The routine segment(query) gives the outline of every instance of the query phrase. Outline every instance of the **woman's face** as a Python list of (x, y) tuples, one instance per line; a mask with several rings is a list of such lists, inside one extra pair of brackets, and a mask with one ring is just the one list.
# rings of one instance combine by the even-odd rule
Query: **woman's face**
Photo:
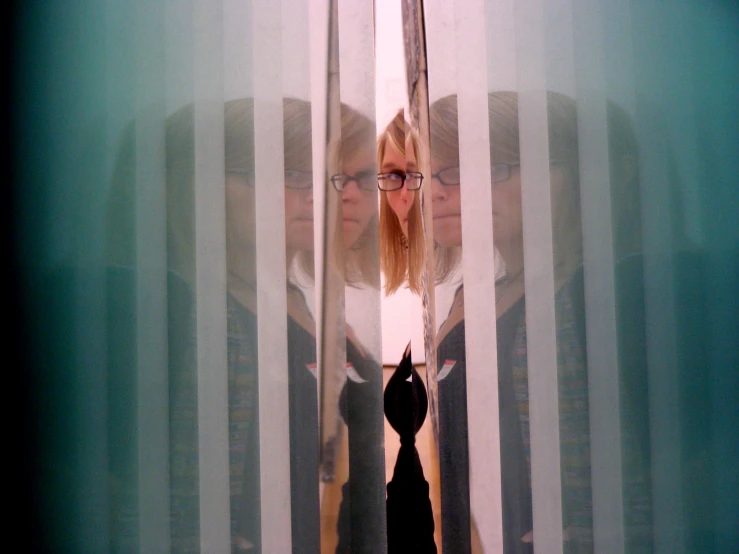
[[(432, 195), (433, 232), (434, 242), (443, 247), (452, 247), (462, 245), (461, 218), (460, 185), (443, 185), (437, 176), (431, 178)], [(432, 157), (431, 164), (432, 175), (436, 175), (450, 166), (437, 158)]]
[[(510, 252), (511, 248), (522, 248), (523, 236), (521, 181), (520, 168), (517, 164), (510, 168), (510, 178), (492, 184), (492, 197), (494, 240), (496, 247), (502, 252)], [(434, 177), (432, 187), (433, 195), (434, 239), (440, 246), (447, 247), (461, 245), (461, 218), (460, 185), (443, 186), (438, 179)], [(560, 212), (559, 204), (566, 184), (566, 174), (557, 166), (553, 165), (550, 172), (550, 182), (555, 212)], [(445, 164), (432, 159), (432, 171), (434, 175), (445, 169)]]
[[(344, 247), (348, 249), (352, 247), (364, 232), (377, 209), (377, 190), (375, 185), (371, 190), (360, 189), (356, 180), (351, 180), (344, 188), (342, 194), (342, 214)], [(373, 152), (369, 148), (367, 153), (360, 153), (353, 156), (348, 156), (343, 163), (342, 171), (346, 176), (358, 178), (375, 172), (375, 162)], [(372, 181), (376, 183), (376, 176)]]
[[(245, 175), (229, 173), (226, 176), (226, 204), (227, 238), (229, 248), (236, 251), (244, 248), (253, 250), (255, 242), (256, 228), (255, 206), (256, 206), (254, 186)], [(285, 237), (287, 250), (293, 252), (304, 250), (313, 250), (313, 204), (312, 187), (307, 189), (296, 189), (285, 186)], [(290, 180), (312, 180), (310, 169), (300, 171), (288, 169), (286, 173), (286, 182)]]
[[(414, 149), (409, 144), (406, 149), (407, 157), (399, 151), (391, 141), (387, 141), (380, 169), (380, 173), (399, 173), (404, 175), (408, 172), (414, 172), (418, 171)], [(393, 191), (389, 191), (385, 192), (388, 203), (400, 223), (404, 233), (407, 237), (408, 231), (408, 217), (412, 206), (415, 199), (416, 191), (409, 191), (405, 184), (400, 189)]]
[[(254, 248), (256, 231), (255, 204), (255, 187), (243, 174), (227, 173), (226, 178), (226, 210), (228, 247), (233, 251)], [(285, 186), (285, 237), (287, 250), (292, 253), (314, 249), (313, 188), (299, 189)], [(350, 248), (364, 232), (376, 210), (376, 189), (362, 190), (357, 186), (357, 182), (352, 180), (344, 189), (342, 194), (343, 206), (343, 231), (345, 248)], [(374, 172), (374, 161), (371, 153), (364, 156), (355, 156), (343, 164), (343, 172), (347, 175), (355, 177)], [(297, 169), (286, 168), (286, 182), (292, 179), (303, 180), (312, 180), (310, 168)]]

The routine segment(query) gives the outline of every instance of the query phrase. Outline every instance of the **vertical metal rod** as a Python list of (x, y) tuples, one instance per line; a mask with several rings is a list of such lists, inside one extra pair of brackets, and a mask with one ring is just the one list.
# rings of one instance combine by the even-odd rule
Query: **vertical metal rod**
[(342, 427), (339, 411), (339, 397), (346, 374), (346, 343), (344, 309), (343, 244), (341, 220), (341, 194), (332, 187), (329, 176), (341, 172), (341, 115), (340, 92), (338, 15), (338, 0), (330, 0), (329, 7), (327, 92), (326, 173), (323, 180), (325, 189), (324, 204), (324, 228), (322, 288), (323, 295), (320, 331), (320, 375), (321, 419), (320, 430), (321, 452), (321, 479), (325, 482), (333, 482), (336, 477), (336, 466)]
[[(426, 176), (431, 174), (430, 162), (429, 107), (428, 84), (423, 0), (404, 0), (402, 6), (403, 25), (410, 124), (421, 142), (423, 155), (418, 162), (420, 172)], [(421, 295), (423, 314), (424, 340), (427, 386), (429, 401), (429, 409), (435, 441), (438, 450), (438, 388), (436, 378), (437, 370), (436, 351), (435, 298), (433, 285), (435, 281), (431, 197), (430, 179), (427, 179), (427, 186), (421, 188), (422, 226), (426, 252), (425, 263), (421, 278)]]

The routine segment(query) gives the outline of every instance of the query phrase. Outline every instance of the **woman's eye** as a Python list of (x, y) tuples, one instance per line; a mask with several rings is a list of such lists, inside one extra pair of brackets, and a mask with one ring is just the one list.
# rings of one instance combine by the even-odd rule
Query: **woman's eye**
[(458, 184), (460, 181), (460, 171), (458, 167), (454, 167), (450, 168), (447, 168), (441, 171), (439, 174), (444, 181), (448, 184)]
[(398, 173), (390, 173), (388, 176), (389, 180), (395, 181), (399, 181), (405, 179), (405, 175)]

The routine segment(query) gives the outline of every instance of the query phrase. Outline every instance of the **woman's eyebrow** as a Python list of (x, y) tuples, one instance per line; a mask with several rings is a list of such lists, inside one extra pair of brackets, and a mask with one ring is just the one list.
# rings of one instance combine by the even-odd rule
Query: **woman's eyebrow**
[(398, 166), (398, 165), (391, 161), (382, 164), (381, 168), (382, 172), (390, 172), (394, 170), (398, 170), (405, 171), (405, 168), (402, 168)]

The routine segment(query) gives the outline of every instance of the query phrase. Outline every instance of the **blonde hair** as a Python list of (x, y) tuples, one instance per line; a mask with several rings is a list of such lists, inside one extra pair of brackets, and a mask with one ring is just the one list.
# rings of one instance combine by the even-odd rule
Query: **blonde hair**
[[(570, 274), (582, 261), (582, 243), (580, 219), (577, 122), (576, 106), (573, 100), (559, 93), (548, 92), (547, 97), (550, 156), (566, 173), (567, 183), (562, 193), (553, 204), (554, 248), (555, 271), (559, 274)], [(520, 159), (518, 108), (518, 96), (516, 92), (501, 91), (488, 93), (488, 113), (490, 126), (490, 163), (518, 163)], [(459, 166), (459, 151), (456, 96), (452, 95), (436, 101), (430, 108), (431, 151), (433, 156), (446, 166)], [(461, 247), (443, 247), (436, 245), (435, 256), (437, 282), (444, 282), (451, 276), (461, 259)]]
[[(416, 194), (408, 215), (408, 237), (404, 235), (400, 222), (391, 207), (385, 191), (380, 191), (380, 265), (385, 278), (385, 295), (391, 294), (407, 282), (411, 291), (420, 295), (421, 289), (421, 277), (425, 260), (425, 245), (420, 197), (420, 192)], [(401, 109), (379, 137), (377, 144), (377, 152), (378, 166), (382, 164), (388, 144), (396, 150), (405, 157), (407, 145), (412, 148), (419, 167), (421, 163), (421, 150), (418, 138), (405, 122)]]

